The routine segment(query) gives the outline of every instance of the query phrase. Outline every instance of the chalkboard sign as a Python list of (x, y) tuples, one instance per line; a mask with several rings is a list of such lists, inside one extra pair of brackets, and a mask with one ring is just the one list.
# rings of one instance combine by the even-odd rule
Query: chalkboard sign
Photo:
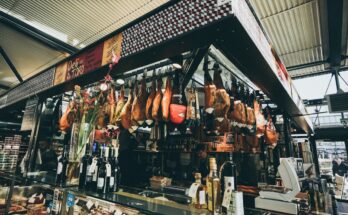
[(21, 131), (26, 131), (31, 130), (34, 126), (34, 121), (35, 111), (38, 104), (38, 99), (37, 97), (33, 97), (35, 98), (28, 99), (26, 105), (21, 126)]

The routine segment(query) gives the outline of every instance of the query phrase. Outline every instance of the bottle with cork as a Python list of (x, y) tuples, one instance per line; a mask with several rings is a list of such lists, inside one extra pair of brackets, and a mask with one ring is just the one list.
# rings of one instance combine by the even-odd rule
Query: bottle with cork
[(208, 210), (212, 212), (214, 213), (212, 214), (218, 214), (220, 213), (221, 203), (221, 186), (220, 179), (217, 172), (217, 168), (216, 159), (214, 158), (210, 158), (209, 161), (210, 172), (206, 181), (208, 194)]

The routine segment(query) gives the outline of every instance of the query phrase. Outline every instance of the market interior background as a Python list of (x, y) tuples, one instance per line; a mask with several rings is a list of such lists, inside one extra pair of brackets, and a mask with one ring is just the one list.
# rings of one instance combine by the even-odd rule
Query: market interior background
[[(253, 10), (265, 34), (286, 67), (300, 96), (303, 100), (311, 120), (313, 123), (320, 169), (323, 174), (332, 173), (331, 163), (333, 159), (347, 160), (348, 138), (348, 112), (336, 113), (329, 113), (326, 96), (332, 94), (348, 91), (348, 1), (342, 0), (333, 1), (325, 0), (247, 0), (248, 4)], [(109, 34), (131, 23), (150, 12), (161, 8), (168, 0), (130, 0), (108, 1), (47, 1), (5, 0), (0, 0), (0, 96), (33, 76)], [(4, 114), (0, 113), (0, 137), (20, 128), (24, 112), (18, 110), (14, 110)], [(299, 142), (308, 137), (305, 133), (297, 132), (295, 128), (293, 132), (294, 139)], [(233, 72), (243, 77), (242, 73), (233, 65), (221, 58), (224, 64), (228, 66)], [(203, 81), (203, 69), (199, 67), (195, 78)]]
[[(346, 149), (348, 133), (341, 122), (342, 114), (330, 114), (325, 99), (326, 95), (342, 91), (348, 92), (348, 17), (348, 1), (342, 1), (338, 4), (320, 0), (291, 0), (281, 1), (273, 0), (267, 1), (249, 0), (251, 5), (260, 21), (264, 31), (285, 65), (301, 97), (305, 102), (308, 111), (318, 137), (318, 149), (319, 157), (323, 159), (331, 159), (337, 155), (342, 159), (347, 159)], [(161, 0), (147, 0), (118, 1), (113, 4), (105, 2), (91, 3), (80, 2), (64, 3), (57, 1), (43, 3), (37, 2), (3, 0), (0, 4), (0, 26), (1, 30), (0, 39), (1, 52), (0, 63), (0, 94), (56, 63), (73, 53), (162, 5), (168, 1)], [(3, 126), (10, 122), (21, 123), (20, 113), (13, 113), (13, 116), (1, 116)], [(348, 118), (348, 113), (344, 112), (343, 118)], [(90, 15), (93, 10), (93, 16)]]

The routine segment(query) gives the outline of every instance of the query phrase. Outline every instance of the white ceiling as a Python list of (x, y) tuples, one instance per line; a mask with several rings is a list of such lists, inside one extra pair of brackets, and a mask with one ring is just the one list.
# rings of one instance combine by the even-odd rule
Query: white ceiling
[[(0, 0), (0, 11), (12, 16), (62, 41), (79, 49), (88, 45), (142, 16), (169, 1), (170, 0), (113, 0), (97, 1), (93, 0), (75, 1), (47, 1), (15, 0)], [(68, 55), (64, 52), (55, 50), (38, 41), (32, 39), (22, 33), (16, 31), (10, 27), (2, 24), (0, 19), (0, 44), (1, 45), (24, 80), (32, 76), (57, 62)], [(0, 55), (0, 84), (12, 87), (19, 83), (18, 81), (2, 57)], [(0, 90), (0, 94), (4, 91)]]
[(93, 42), (138, 18), (169, 1), (170, 0), (111, 0), (97, 1), (93, 0), (75, 1), (43, 1), (19, 0), (1, 0), (0, 6), (0, 10), (25, 22), (65, 42), (78, 48), (82, 48), (87, 45)]
[[(326, 10), (322, 0), (266, 0), (249, 0), (262, 24), (270, 40), (286, 67), (289, 67), (314, 62), (327, 60), (328, 56), (328, 41), (326, 19), (327, 19), (326, 14), (322, 12)], [(289, 71), (290, 75), (294, 77), (302, 75), (310, 74), (325, 70), (326, 65), (322, 65)]]

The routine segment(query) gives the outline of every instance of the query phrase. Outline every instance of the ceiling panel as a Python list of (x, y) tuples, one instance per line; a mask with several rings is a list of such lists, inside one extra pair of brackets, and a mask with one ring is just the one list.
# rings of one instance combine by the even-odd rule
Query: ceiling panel
[(51, 35), (73, 46), (80, 48), (90, 44), (104, 36), (140, 17), (169, 1), (170, 0), (122, 0), (114, 1), (110, 0), (102, 1), (89, 0), (83, 1), (45, 1), (44, 5), (42, 1), (20, 0), (2, 0), (0, 4), (3, 11)]
[[(325, 56), (322, 45), (323, 41), (321, 29), (319, 7), (319, 2), (315, 0), (270, 0), (266, 1), (254, 0), (250, 0), (251, 4), (260, 20), (262, 25), (270, 39), (271, 43), (284, 63), (286, 67), (299, 65), (319, 61), (326, 60), (327, 56)], [(318, 66), (291, 72), (290, 74), (310, 73), (315, 72), (314, 70), (324, 66)]]
[(291, 76), (291, 77), (295, 78), (301, 76), (312, 75), (313, 73), (313, 75), (319, 72), (325, 71), (325, 66), (323, 65), (318, 65), (320, 66), (307, 67), (307, 68), (295, 70), (289, 71), (289, 73)]
[[(52, 65), (60, 60), (64, 59), (67, 55), (65, 53), (54, 50), (39, 42), (34, 40), (27, 36), (7, 26), (0, 23), (1, 34), (0, 35), (0, 45), (6, 53), (13, 64), (24, 80)], [(0, 58), (0, 83), (8, 86), (12, 86), (17, 85), (18, 81), (9, 67), (1, 55)]]

